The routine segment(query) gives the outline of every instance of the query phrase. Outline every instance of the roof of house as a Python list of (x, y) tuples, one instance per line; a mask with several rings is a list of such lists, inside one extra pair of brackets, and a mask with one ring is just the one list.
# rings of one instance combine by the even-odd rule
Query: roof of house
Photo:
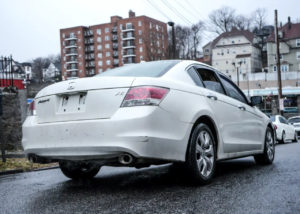
[[(278, 32), (283, 32), (283, 39), (285, 40), (289, 40), (293, 39), (300, 38), (300, 23), (298, 23), (292, 24), (294, 23), (286, 23), (285, 25), (278, 29)], [(275, 41), (275, 36), (274, 32), (268, 37), (267, 42), (271, 42)], [(290, 28), (289, 25), (289, 24), (290, 24)]]
[(251, 44), (253, 43), (254, 35), (253, 33), (247, 30), (239, 30), (236, 28), (231, 28), (233, 29), (229, 32), (225, 32), (220, 35), (214, 40), (213, 40), (212, 44), (212, 48), (214, 48), (216, 44), (217, 44), (219, 40), (220, 42), (220, 39), (228, 37), (241, 36), (241, 35), (246, 37), (250, 42)]

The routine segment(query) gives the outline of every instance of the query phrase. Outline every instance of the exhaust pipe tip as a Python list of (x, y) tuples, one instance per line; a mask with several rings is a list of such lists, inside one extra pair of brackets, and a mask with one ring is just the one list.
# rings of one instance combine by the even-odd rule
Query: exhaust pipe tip
[(132, 163), (133, 162), (133, 158), (132, 155), (126, 154), (120, 156), (119, 156), (118, 160), (119, 158), (119, 163), (123, 164), (124, 165), (128, 165)]

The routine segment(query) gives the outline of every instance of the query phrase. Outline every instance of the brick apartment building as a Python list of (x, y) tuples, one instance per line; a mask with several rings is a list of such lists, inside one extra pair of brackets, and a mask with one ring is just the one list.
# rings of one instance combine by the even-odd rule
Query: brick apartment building
[(168, 37), (166, 23), (156, 20), (146, 16), (135, 16), (135, 12), (129, 11), (129, 18), (123, 18), (119, 16), (112, 16), (110, 23), (88, 26), (81, 26), (68, 28), (60, 30), (62, 73), (63, 79), (67, 79), (73, 77), (83, 77), (92, 76), (112, 68), (132, 63), (138, 63), (141, 61), (148, 61), (166, 59), (167, 55)]

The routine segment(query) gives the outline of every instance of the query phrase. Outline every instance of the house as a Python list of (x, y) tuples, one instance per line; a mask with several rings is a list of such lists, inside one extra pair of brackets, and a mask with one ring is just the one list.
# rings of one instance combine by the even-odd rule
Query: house
[[(288, 22), (283, 26), (278, 29), (280, 54), (281, 72), (300, 71), (300, 23), (292, 23), (290, 17), (288, 17)], [(269, 72), (277, 72), (276, 57), (276, 51), (275, 36), (273, 32), (269, 37), (267, 41), (268, 66)]]
[[(247, 30), (239, 30), (233, 27), (232, 31), (223, 33), (210, 43), (205, 46), (204, 53), (207, 53), (207, 59), (211, 54), (211, 58), (212, 66), (214, 67), (231, 78), (235, 81), (247, 78), (247, 73), (261, 72), (262, 68), (261, 57), (261, 52), (257, 45), (257, 40), (254, 34)], [(239, 77), (237, 75), (239, 71)]]
[(212, 50), (211, 45), (212, 47), (212, 42), (211, 42), (207, 43), (207, 44), (203, 46), (203, 57), (199, 60), (200, 62), (208, 64), (208, 65), (212, 65), (211, 62), (212, 64), (211, 60), (212, 62), (211, 57), (212, 59)]
[(32, 78), (32, 67), (31, 63), (25, 62), (20, 64), (23, 66), (25, 72), (26, 78), (26, 80), (31, 80)]
[(49, 68), (43, 69), (43, 78), (44, 82), (49, 82), (56, 81), (60, 80), (61, 74), (61, 64), (59, 63), (49, 63), (51, 64), (47, 67)]

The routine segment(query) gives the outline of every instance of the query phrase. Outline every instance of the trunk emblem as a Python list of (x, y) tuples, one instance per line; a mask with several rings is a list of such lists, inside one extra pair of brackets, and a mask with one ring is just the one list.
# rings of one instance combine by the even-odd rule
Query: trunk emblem
[(74, 87), (75, 82), (70, 82), (67, 88), (67, 90), (71, 90), (75, 88), (75, 85)]

